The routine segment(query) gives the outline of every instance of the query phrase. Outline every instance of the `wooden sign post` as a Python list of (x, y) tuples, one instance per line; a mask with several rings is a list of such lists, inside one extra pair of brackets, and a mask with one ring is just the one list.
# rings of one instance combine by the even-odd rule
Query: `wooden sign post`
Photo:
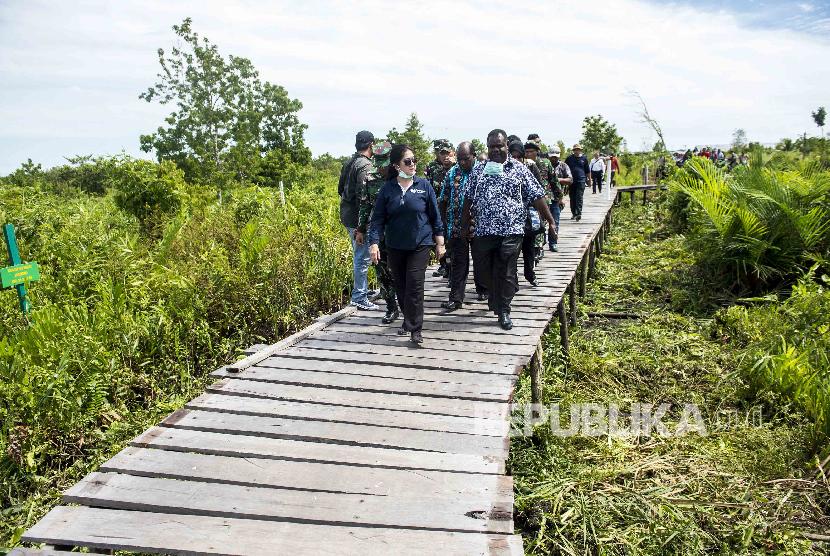
[(26, 285), (30, 282), (36, 281), (40, 279), (39, 268), (37, 262), (22, 263), (14, 231), (13, 224), (5, 224), (3, 229), (6, 246), (9, 254), (9, 262), (10, 266), (5, 268), (0, 268), (0, 283), (4, 289), (16, 288), (21, 308), (24, 314), (28, 314), (30, 310), (30, 303), (28, 299)]

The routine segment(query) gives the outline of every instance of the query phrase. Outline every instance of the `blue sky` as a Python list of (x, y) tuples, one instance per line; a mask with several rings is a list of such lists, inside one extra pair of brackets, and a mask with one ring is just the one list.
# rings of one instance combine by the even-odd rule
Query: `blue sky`
[(138, 94), (154, 82), (157, 71), (156, 49), (173, 45), (172, 25), (190, 15), (196, 30), (216, 43), (222, 53), (250, 57), (263, 78), (282, 85), (305, 105), (300, 118), (309, 125), (307, 141), (314, 153), (348, 154), (356, 131), (365, 128), (382, 135), (393, 126), (401, 127), (410, 112), (418, 112), (428, 135), (457, 141), (483, 136), (496, 126), (522, 136), (537, 131), (546, 142), (579, 140), (583, 117), (599, 113), (617, 125), (632, 150), (652, 145), (656, 137), (639, 120), (629, 91), (638, 90), (662, 125), (670, 147), (728, 143), (735, 128), (745, 128), (750, 139), (767, 142), (803, 133), (817, 134), (809, 113), (821, 105), (830, 107), (830, 7), (827, 2), (719, 2), (668, 3), (643, 0), (526, 2), (511, 10), (508, 3), (417, 0), (402, 3), (374, 0), (358, 2), (219, 0), (68, 1), (0, 0), (0, 174), (9, 173), (28, 157), (47, 166), (63, 163), (65, 156), (126, 152), (141, 156), (137, 137), (160, 126), (168, 108), (138, 100)]

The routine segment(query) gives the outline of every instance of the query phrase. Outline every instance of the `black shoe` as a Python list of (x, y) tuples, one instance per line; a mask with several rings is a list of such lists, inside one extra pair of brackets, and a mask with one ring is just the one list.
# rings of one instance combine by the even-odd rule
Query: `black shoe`
[(512, 329), (513, 325), (512, 321), (510, 317), (510, 314), (506, 312), (502, 312), (499, 316), (499, 324), (503, 330), (508, 330)]
[(434, 271), (433, 270), (432, 276), (435, 277), (439, 277), (443, 275), (442, 269), (440, 268), (439, 268)]
[(421, 331), (412, 331), (410, 337), (410, 341), (413, 343), (418, 344), (422, 344), (423, 340)]
[(399, 318), (400, 314), (397, 308), (388, 310), (382, 319), (382, 324), (389, 324), (393, 322)]
[(446, 301), (441, 303), (441, 307), (447, 310), (447, 312), (451, 312), (462, 308), (463, 305), (462, 302), (454, 301)]
[(531, 285), (535, 287), (539, 286), (538, 285), (537, 281), (534, 277), (534, 279), (528, 279), (527, 282)]
[(399, 336), (403, 336), (407, 334), (409, 332), (404, 328), (403, 324), (397, 331), (397, 333)]
[(581, 213), (579, 216), (578, 214), (575, 218), (576, 221), (580, 221), (581, 219)]
[(486, 293), (479, 293), (477, 297), (477, 300), (480, 301), (487, 301), (488, 299), (488, 294)]

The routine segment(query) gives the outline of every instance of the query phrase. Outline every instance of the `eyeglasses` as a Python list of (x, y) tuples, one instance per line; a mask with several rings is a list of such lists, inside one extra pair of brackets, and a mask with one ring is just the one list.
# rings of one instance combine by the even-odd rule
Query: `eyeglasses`
[(412, 166), (416, 164), (418, 160), (414, 157), (412, 158), (406, 158), (402, 160), (402, 164), (406, 166)]

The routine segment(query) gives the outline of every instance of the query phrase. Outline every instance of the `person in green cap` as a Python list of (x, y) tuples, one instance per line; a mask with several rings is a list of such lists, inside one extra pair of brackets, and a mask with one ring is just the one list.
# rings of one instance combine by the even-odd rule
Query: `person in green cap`
[[(542, 143), (538, 134), (529, 134), (525, 149), (527, 158), (536, 162), (540, 174), (548, 205), (558, 226), (559, 212), (564, 205), (562, 201), (563, 192), (553, 166), (546, 156), (538, 156), (542, 151)], [(537, 262), (543, 258), (545, 234), (540, 234), (536, 236), (535, 251), (535, 257)], [(558, 229), (548, 232), (554, 246), (556, 246)], [(551, 251), (557, 251), (553, 247)]]
[[(364, 237), (368, 237), (368, 226), (371, 220), (371, 215), (378, 192), (386, 180), (386, 174), (390, 161), (390, 153), (393, 145), (388, 141), (376, 141), (372, 148), (372, 164), (366, 181), (357, 189), (358, 206), (358, 230)], [(376, 272), (380, 286), (380, 293), (386, 303), (386, 313), (382, 319), (383, 324), (390, 324), (399, 318), (399, 312), (393, 279), (388, 265), (387, 252), (381, 231), (379, 246), (380, 254), (380, 259), (376, 267)]]
[[(453, 145), (446, 139), (439, 139), (432, 142), (435, 154), (435, 159), (428, 164), (425, 173), (426, 178), (431, 184), (436, 194), (436, 198), (440, 196), (445, 177), (454, 164), (453, 156)], [(449, 264), (446, 256), (439, 259), (439, 268), (433, 272), (433, 276), (441, 276), (449, 279), (450, 271)], [(446, 219), (446, 214), (442, 212), (441, 217), (444, 222)]]

